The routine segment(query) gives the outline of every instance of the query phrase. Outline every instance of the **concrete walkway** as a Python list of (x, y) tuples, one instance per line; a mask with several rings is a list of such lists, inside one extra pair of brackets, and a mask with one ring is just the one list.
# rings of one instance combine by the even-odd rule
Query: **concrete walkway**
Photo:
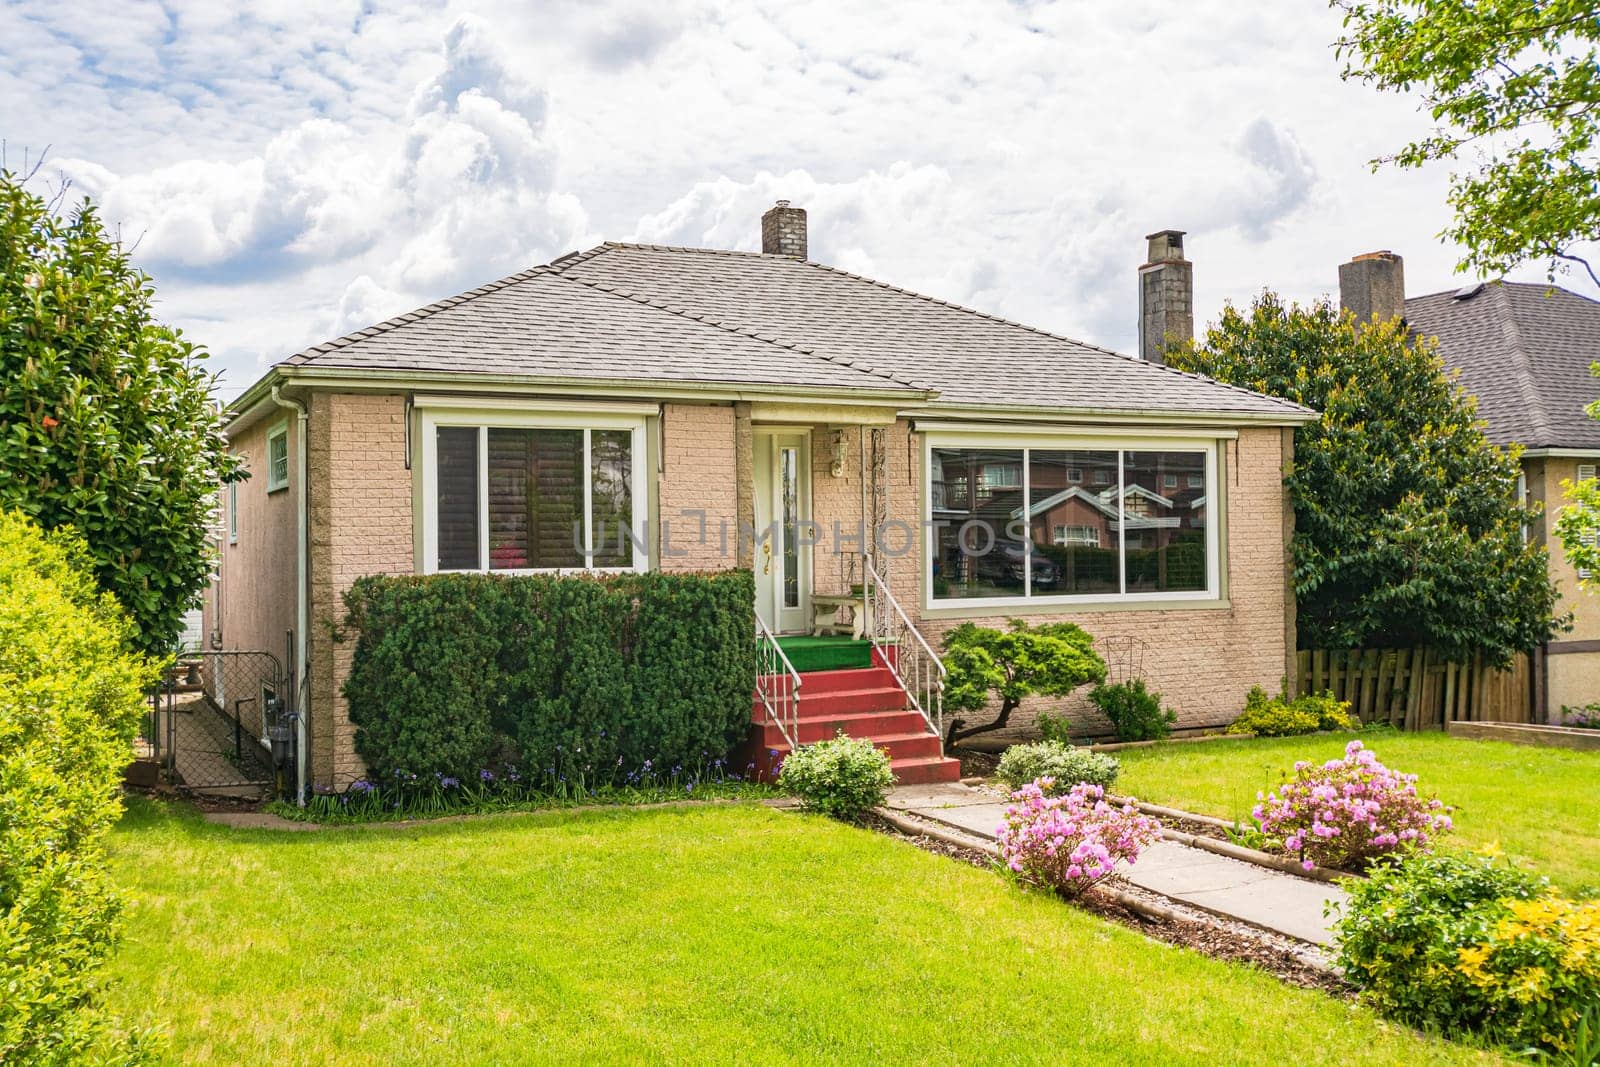
[[(1325, 947), (1332, 943), (1330, 921), (1324, 914), (1326, 904), (1346, 900), (1346, 894), (1336, 886), (1294, 876), (1164, 839), (1146, 850), (1135, 864), (1118, 872), (1129, 883), (1201, 909)], [(989, 793), (960, 785), (923, 785), (897, 788), (886, 803), (890, 808), (946, 824), (991, 841), (1004, 821), (1005, 804)]]

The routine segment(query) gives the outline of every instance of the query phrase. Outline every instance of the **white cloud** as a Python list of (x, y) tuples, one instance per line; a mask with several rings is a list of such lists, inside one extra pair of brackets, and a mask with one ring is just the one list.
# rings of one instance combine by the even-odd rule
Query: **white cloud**
[(915, 9), (831, 0), (597, 0), (528, 4), (510, 0), (341, 0), (230, 5), (203, 0), (130, 0), (113, 10), (90, 0), (25, 0), (0, 6), (0, 131), (13, 155), (45, 145), (131, 241), (158, 284), (163, 312), (218, 353), (235, 389), (293, 350), (606, 237), (754, 248), (762, 211), (781, 196), (810, 211), (812, 255), (869, 275), (1121, 349), (1134, 343), (1134, 274), (1150, 230), (1188, 229), (1199, 320), (1269, 284), (1301, 299), (1332, 288), (1338, 262), (1374, 247), (1402, 252), (1415, 290), (1448, 287), (1455, 253), (1433, 239), (1448, 221), (1442, 172), (1370, 172), (1367, 162), (1426, 129), (1413, 101), (1342, 83), (1328, 44), (1338, 32), (1337, 12), (1205, 0), (1087, 5), (1069, 0), (928, 0)]

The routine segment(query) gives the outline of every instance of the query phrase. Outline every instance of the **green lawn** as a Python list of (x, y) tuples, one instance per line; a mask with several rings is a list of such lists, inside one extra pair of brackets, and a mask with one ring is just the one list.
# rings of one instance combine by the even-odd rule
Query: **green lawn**
[[(1508, 854), (1530, 862), (1559, 885), (1572, 892), (1600, 891), (1600, 754), (1451, 738), (1439, 733), (1378, 733), (1362, 735), (1365, 743), (1390, 767), (1419, 775), (1419, 788), (1453, 806), (1457, 833), (1449, 840), (1472, 848), (1496, 842)], [(1279, 782), (1298, 759), (1321, 761), (1341, 755), (1350, 735), (1316, 736), (1171, 744), (1118, 751), (1123, 766), (1116, 790), (1150, 802), (1233, 819), (1247, 819), (1258, 792)]]
[(138, 901), (128, 916), (129, 937), (114, 967), (119, 1008), (167, 1021), (174, 1060), (201, 1063), (843, 1063), (1108, 1062), (1163, 1064), (1481, 1062), (1475, 1054), (1380, 1023), (1368, 1011), (1255, 971), (1156, 943), (1051, 899), (1021, 892), (997, 876), (860, 829), (752, 805), (528, 814), (429, 825), (311, 832), (231, 831), (207, 825), (185, 810), (138, 800), (113, 839), (117, 867)]

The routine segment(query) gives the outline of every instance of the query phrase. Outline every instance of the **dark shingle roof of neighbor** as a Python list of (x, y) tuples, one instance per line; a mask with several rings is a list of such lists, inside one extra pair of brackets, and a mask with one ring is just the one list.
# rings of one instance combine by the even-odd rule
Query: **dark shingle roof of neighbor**
[(904, 391), (909, 405), (937, 393), (934, 403), (1140, 414), (1171, 414), (1301, 421), (1310, 413), (1299, 405), (1129, 357), (797, 258), (753, 253), (608, 243), (481, 287), (292, 356), (286, 366), (515, 374), (544, 377), (783, 385)]
[(1405, 303), (1406, 322), (1417, 333), (1438, 338), (1440, 353), (1450, 369), (1459, 371), (1461, 387), (1477, 397), (1490, 439), (1500, 444), (1516, 442), (1528, 448), (1600, 449), (1600, 423), (1584, 411), (1600, 394), (1600, 380), (1591, 376), (1590, 365), (1600, 358), (1600, 303), (1547, 284), (1500, 282), (1408, 299)]

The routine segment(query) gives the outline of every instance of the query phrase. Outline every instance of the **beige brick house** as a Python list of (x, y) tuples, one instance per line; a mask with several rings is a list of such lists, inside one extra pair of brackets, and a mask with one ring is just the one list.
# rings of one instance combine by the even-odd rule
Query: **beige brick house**
[[(230, 406), (228, 434), (253, 476), (227, 494), (222, 566), (206, 607), (213, 646), (297, 649), (305, 781), (326, 785), (353, 780), (362, 770), (339, 691), (353, 646), (335, 640), (341, 593), (361, 574), (752, 568), (757, 578), (756, 616), (777, 634), (812, 631), (828, 598), (871, 586), (878, 616), (893, 616), (931, 643), (959, 620), (1072, 619), (1130, 657), (1191, 728), (1229, 721), (1252, 685), (1278, 687), (1293, 661), (1293, 605), (1286, 578), (1292, 517), (1282, 486), (1295, 426), (1315, 416), (1303, 408), (808, 262), (805, 212), (781, 202), (763, 218), (761, 254), (605, 243), (288, 357)], [(1156, 248), (1182, 256), (1178, 234), (1151, 239)], [(1103, 727), (1078, 705), (1086, 734)]]

